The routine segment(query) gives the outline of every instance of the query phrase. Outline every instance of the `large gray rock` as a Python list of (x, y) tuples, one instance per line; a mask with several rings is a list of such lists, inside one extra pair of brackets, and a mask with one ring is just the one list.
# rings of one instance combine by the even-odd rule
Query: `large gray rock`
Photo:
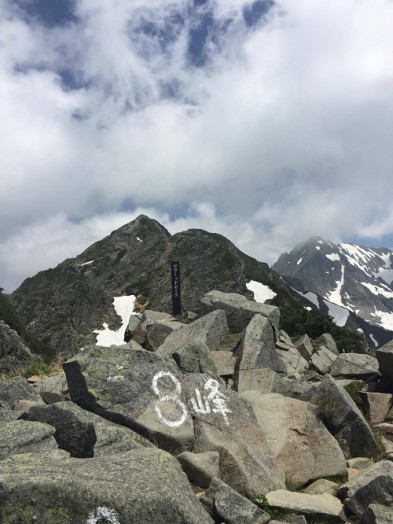
[(274, 455), (277, 459), (279, 466), (286, 474), (288, 479), (297, 486), (304, 485), (310, 481), (319, 478), (346, 474), (347, 465), (342, 451), (337, 442), (317, 416), (315, 405), (278, 394), (261, 394), (250, 390), (240, 395), (251, 403), (259, 424)]
[(360, 392), (361, 397), (362, 401), (362, 406), (363, 412), (372, 425), (383, 423), (390, 410), (392, 405), (393, 395), (387, 393), (365, 392)]
[(345, 353), (339, 355), (333, 363), (330, 369), (330, 374), (333, 376), (337, 376), (359, 378), (365, 378), (371, 375), (378, 373), (378, 362), (376, 358), (365, 354), (349, 353)]
[(243, 385), (244, 391), (257, 391), (261, 393), (279, 393), (288, 396), (296, 397), (308, 391), (312, 386), (304, 380), (285, 378), (269, 368), (265, 368), (263, 369), (256, 369), (243, 373)]
[(205, 375), (190, 374), (184, 377), (189, 400), (190, 410), (194, 419), (195, 437), (195, 452), (216, 451), (220, 454), (220, 470), (222, 479), (233, 488), (243, 495), (252, 498), (259, 494), (283, 487), (285, 483), (285, 476), (278, 466), (272, 454), (269, 446), (248, 403), (235, 392), (230, 390), (224, 390), (222, 386)]
[(312, 495), (284, 490), (279, 490), (267, 494), (266, 498), (270, 506), (301, 512), (299, 513), (329, 517), (336, 517), (345, 522), (346, 520), (343, 509), (343, 507), (339, 499), (329, 494), (317, 495)]
[(205, 497), (212, 500), (213, 506), (213, 515), (228, 524), (267, 524), (270, 520), (270, 516), (257, 506), (234, 490), (229, 486), (217, 478), (214, 478), (211, 482), (208, 489), (205, 494)]
[(259, 314), (269, 319), (273, 327), (275, 334), (278, 338), (279, 328), (280, 312), (278, 307), (251, 301), (244, 296), (236, 293), (226, 293), (214, 290), (206, 294), (201, 300), (201, 302), (213, 308), (218, 308), (222, 309), (226, 312), (228, 324), (232, 332), (239, 332), (245, 329), (245, 328), (255, 314)]
[(213, 362), (219, 376), (233, 376), (235, 372), (235, 366), (237, 361), (237, 357), (232, 352), (226, 351), (212, 351), (209, 356), (211, 361)]
[(156, 443), (161, 447), (174, 453), (193, 449), (194, 438), (193, 423), (188, 411), (186, 398), (182, 382), (182, 377), (173, 359), (143, 350), (131, 350), (126, 347), (116, 347), (106, 348), (94, 346), (64, 364), (71, 399), (82, 407), (99, 415), (131, 428)]
[(45, 377), (39, 381), (34, 383), (33, 386), (40, 395), (46, 404), (50, 404), (63, 401), (68, 398), (68, 386), (65, 374), (63, 374), (47, 377)]
[(84, 410), (72, 402), (61, 402), (48, 406), (33, 406), (23, 417), (28, 420), (41, 422), (52, 425), (56, 430), (55, 438), (60, 448), (66, 450), (74, 457), (85, 458), (123, 452), (138, 448), (142, 445), (153, 446), (150, 442), (129, 429), (110, 422), (95, 414)]
[(171, 317), (167, 320), (164, 319), (154, 323), (153, 325), (147, 327), (147, 341), (151, 349), (155, 351), (161, 346), (166, 339), (172, 332), (184, 327), (182, 323), (175, 321)]
[(339, 352), (335, 341), (333, 337), (330, 333), (325, 333), (316, 339), (314, 342), (315, 347), (320, 348), (318, 347), (324, 346), (332, 352), (337, 355), (339, 355)]
[(219, 468), (220, 457), (218, 452), (214, 452), (194, 453), (185, 451), (180, 454), (176, 457), (191, 483), (202, 488), (207, 488), (209, 485), (213, 477), (217, 477), (220, 475)]
[(311, 356), (311, 362), (318, 371), (323, 374), (329, 373), (329, 371), (333, 363), (337, 359), (337, 355), (324, 346), (322, 346)]
[(16, 401), (21, 400), (29, 400), (40, 403), (44, 403), (41, 397), (34, 387), (26, 381), (28, 380), (21, 377), (16, 377), (6, 380), (0, 380), (0, 400), (6, 403), (12, 409)]
[(0, 320), (0, 373), (6, 373), (22, 367), (33, 361), (34, 358), (29, 348), (25, 344), (22, 338), (7, 324), (2, 320)]
[(313, 353), (313, 348), (311, 340), (307, 334), (305, 334), (296, 341), (295, 342), (295, 346), (304, 359), (308, 361), (310, 360)]
[(207, 346), (203, 342), (195, 341), (190, 341), (173, 353), (172, 357), (182, 371), (192, 373), (204, 373), (208, 374), (212, 377), (218, 379), (219, 375), (210, 355), (216, 352), (210, 352)]
[(372, 504), (378, 504), (390, 508), (391, 514), (393, 514), (393, 463), (387, 460), (383, 460), (366, 469), (361, 471), (358, 475), (340, 487), (338, 491), (338, 495), (350, 511), (359, 518), (361, 518), (368, 506)]
[(364, 512), (360, 521), (360, 524), (393, 524), (393, 513), (392, 508), (387, 507), (377, 504), (371, 504)]
[(46, 450), (56, 449), (57, 445), (56, 441), (53, 437), (55, 430), (52, 426), (38, 422), (28, 422), (20, 420), (0, 423), (0, 461), (11, 455), (32, 452), (38, 452)]
[(157, 350), (158, 354), (167, 356), (171, 355), (183, 347), (190, 342), (202, 342), (211, 350), (217, 349), (223, 337), (228, 334), (228, 327), (226, 319), (225, 312), (221, 310), (216, 310), (196, 320), (190, 324), (178, 330), (173, 331), (165, 340), (161, 346)]
[(326, 375), (319, 385), (311, 389), (300, 398), (313, 403), (318, 406), (320, 414), (329, 430), (337, 440), (345, 454), (346, 458), (361, 456), (378, 452), (378, 446), (374, 436), (370, 428), (362, 414), (348, 393), (342, 387), (337, 385), (334, 380), (330, 375)]
[(276, 344), (276, 352), (285, 369), (285, 374), (290, 377), (298, 377), (302, 374), (308, 369), (309, 365), (308, 361), (302, 357), (300, 353), (296, 348), (291, 342), (284, 344)]
[(379, 365), (379, 370), (382, 376), (391, 383), (393, 382), (393, 340), (392, 340), (380, 348), (376, 351), (376, 355)]
[(143, 448), (119, 454), (83, 460), (68, 457), (65, 452), (55, 452), (42, 454), (28, 454), (11, 457), (2, 463), (2, 516), (5, 523), (17, 523), (38, 522), (42, 524), (96, 524), (100, 523), (121, 524), (212, 524), (212, 520), (197, 500), (180, 466), (174, 457), (163, 451), (152, 449)]
[(257, 369), (269, 368), (275, 371), (285, 373), (286, 367), (276, 352), (274, 332), (271, 323), (268, 318), (256, 314), (247, 326), (239, 351), (239, 360), (235, 375), (237, 386), (239, 392), (245, 391), (251, 388), (254, 381), (253, 372)]

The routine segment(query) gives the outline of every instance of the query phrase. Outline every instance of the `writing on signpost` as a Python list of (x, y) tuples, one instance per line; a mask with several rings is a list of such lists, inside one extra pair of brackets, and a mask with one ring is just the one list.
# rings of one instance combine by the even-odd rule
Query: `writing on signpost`
[[(158, 417), (163, 423), (170, 427), (176, 428), (181, 426), (186, 420), (188, 416), (188, 409), (184, 402), (181, 401), (180, 397), (182, 390), (180, 381), (170, 372), (160, 371), (154, 375), (152, 383), (152, 388), (154, 392), (158, 397), (155, 406), (155, 410)], [(195, 387), (195, 398), (191, 397), (190, 401), (193, 409), (197, 413), (207, 414), (212, 413), (222, 415), (226, 424), (229, 425), (228, 416), (231, 411), (227, 405), (227, 397), (219, 390), (220, 386), (219, 382), (213, 379), (208, 379), (204, 385), (205, 394), (201, 394), (199, 389)], [(169, 403), (176, 405), (179, 409), (179, 415), (177, 419), (171, 420), (165, 412), (165, 404)], [(164, 393), (163, 388), (159, 383), (163, 378), (166, 382), (166, 386), (170, 383), (174, 392), (169, 395)]]
[(180, 265), (178, 261), (172, 261), (171, 264), (172, 289), (172, 302), (173, 316), (178, 316), (182, 314), (181, 305), (181, 299), (180, 276)]

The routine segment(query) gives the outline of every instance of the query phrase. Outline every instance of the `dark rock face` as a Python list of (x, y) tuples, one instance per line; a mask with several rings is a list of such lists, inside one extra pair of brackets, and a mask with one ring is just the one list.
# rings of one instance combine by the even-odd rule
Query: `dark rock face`
[(16, 308), (29, 324), (30, 328), (39, 339), (47, 338), (51, 346), (64, 355), (70, 356), (83, 347), (95, 342), (94, 330), (100, 328), (105, 321), (113, 330), (121, 326), (113, 307), (113, 296), (132, 295), (138, 296), (138, 306), (142, 311), (146, 308), (168, 313), (172, 313), (170, 262), (176, 260), (180, 261), (182, 289), (182, 304), (185, 311), (193, 311), (200, 316), (210, 311), (209, 307), (200, 302), (201, 297), (212, 289), (227, 292), (237, 292), (252, 299), (252, 293), (246, 287), (246, 282), (251, 279), (268, 285), (277, 295), (274, 300), (278, 304), (299, 304), (303, 301), (266, 265), (244, 254), (223, 236), (199, 230), (191, 230), (171, 236), (163, 226), (145, 216), (141, 216), (90, 247), (76, 258), (66, 260), (55, 268), (38, 273), (35, 277), (27, 279), (10, 297)]
[(5, 373), (19, 368), (27, 364), (33, 360), (33, 355), (22, 339), (12, 328), (7, 325), (4, 321), (0, 320), (0, 373)]

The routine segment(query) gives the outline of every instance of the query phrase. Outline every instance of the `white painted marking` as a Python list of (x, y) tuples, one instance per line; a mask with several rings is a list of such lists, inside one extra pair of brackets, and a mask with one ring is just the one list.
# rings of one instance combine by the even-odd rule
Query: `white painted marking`
[[(207, 414), (211, 412), (221, 414), (224, 418), (226, 424), (228, 425), (229, 423), (227, 415), (231, 412), (226, 403), (227, 399), (223, 393), (219, 391), (220, 383), (213, 379), (208, 379), (204, 386), (204, 389), (211, 392), (206, 396), (202, 397), (199, 390), (195, 388), (195, 392), (197, 400), (191, 399), (191, 403), (195, 412), (200, 413)], [(210, 407), (210, 401), (213, 405), (213, 408)]]
[[(186, 406), (178, 397), (181, 393), (181, 383), (171, 372), (160, 371), (154, 375), (152, 383), (152, 388), (154, 392), (159, 398), (156, 403), (155, 410), (158, 417), (161, 421), (170, 427), (180, 427), (186, 420), (188, 416), (188, 411)], [(175, 403), (180, 409), (182, 413), (179, 419), (175, 420), (170, 420), (163, 415), (161, 405), (163, 403)], [(163, 377), (167, 377), (172, 381), (177, 395), (162, 395), (158, 383)]]
[(117, 511), (107, 507), (103, 506), (98, 508), (94, 511), (90, 512), (87, 519), (86, 524), (95, 524), (102, 519), (109, 524), (120, 524), (118, 517)]

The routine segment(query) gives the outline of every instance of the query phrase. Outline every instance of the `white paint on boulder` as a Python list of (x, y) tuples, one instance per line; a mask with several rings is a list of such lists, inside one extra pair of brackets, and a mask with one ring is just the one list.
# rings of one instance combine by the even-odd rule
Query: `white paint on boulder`
[(277, 294), (267, 286), (259, 282), (250, 280), (250, 282), (246, 284), (247, 289), (254, 293), (254, 298), (256, 302), (265, 303), (266, 300), (273, 299)]
[(120, 524), (118, 517), (118, 515), (116, 511), (110, 508), (102, 506), (91, 512), (90, 511), (86, 524), (95, 524), (102, 519), (109, 524)]
[(116, 313), (122, 318), (122, 326), (116, 331), (110, 330), (107, 323), (102, 324), (104, 329), (93, 330), (97, 335), (96, 343), (98, 346), (109, 347), (113, 345), (117, 346), (124, 344), (124, 334), (129, 322), (130, 315), (135, 314), (133, 311), (136, 298), (133, 294), (129, 296), (114, 297), (114, 306)]

